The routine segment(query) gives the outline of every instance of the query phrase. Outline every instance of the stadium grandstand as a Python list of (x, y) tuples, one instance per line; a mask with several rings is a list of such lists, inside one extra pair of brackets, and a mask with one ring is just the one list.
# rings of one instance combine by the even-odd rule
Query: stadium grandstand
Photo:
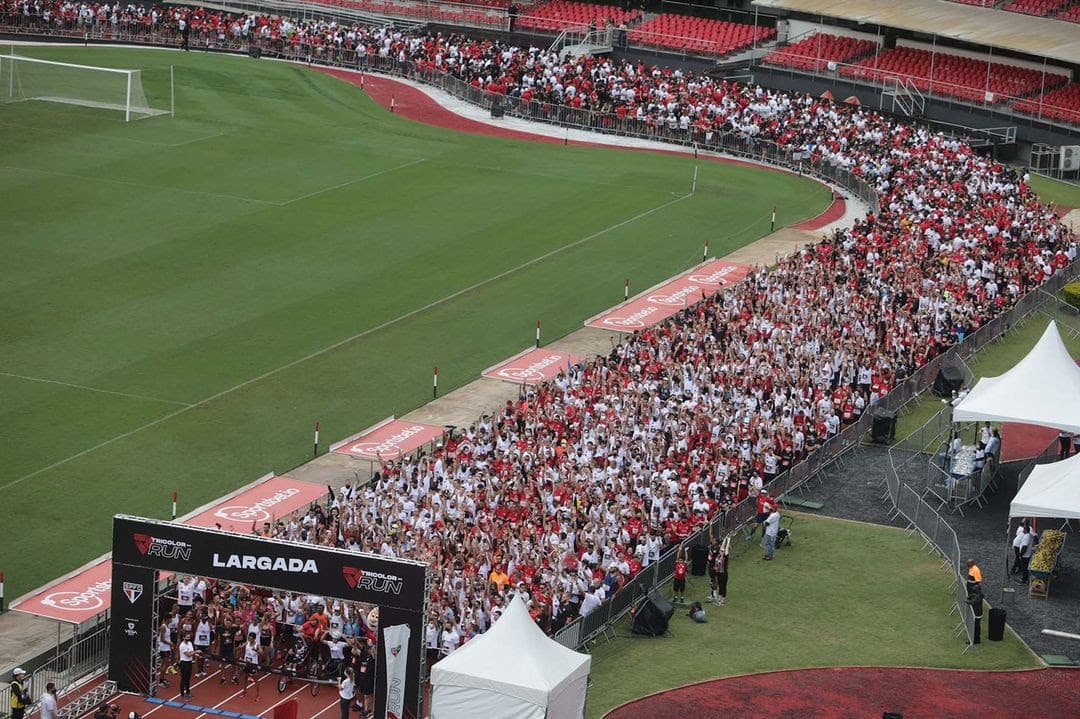
[[(388, 228), (417, 235), (439, 234), (439, 225), (470, 221), (495, 236), (490, 245), (469, 246), (461, 262), (501, 268), (497, 245), (513, 237), (514, 227), (486, 222), (512, 200), (464, 189), (488, 172), (568, 181), (554, 158), (574, 144), (580, 166), (610, 161), (595, 144), (625, 142), (692, 169), (689, 187), (475, 285), (436, 243), (434, 264), (459, 283), (443, 284), (436, 271), (434, 297), (468, 297), (591, 240), (708, 193), (698, 165), (718, 158), (749, 173), (826, 183), (832, 204), (817, 219), (776, 228), (777, 209), (747, 226), (763, 238), (751, 263), (724, 257), (710, 264), (708, 238), (749, 232), (703, 225), (704, 261), (585, 322), (610, 322), (581, 354), (549, 355), (511, 384), (480, 380), (416, 411), (432, 421), (391, 419), (346, 438), (327, 452), (315, 423), (314, 458), (284, 476), (269, 476), (171, 522), (146, 521), (130, 538), (117, 518), (113, 555), (33, 591), (32, 584), (14, 606), (20, 613), (72, 625), (76, 635), (66, 644), (53, 636), (0, 647), (20, 664), (0, 697), (14, 718), (49, 715), (58, 694), (67, 716), (511, 716), (525, 686), (535, 716), (646, 716), (619, 704), (686, 680), (839, 663), (808, 654), (789, 664), (748, 663), (744, 670), (634, 678), (645, 669), (602, 649), (602, 642), (629, 630), (661, 635), (681, 619), (686, 628), (701, 604), (735, 611), (726, 583), (744, 569), (760, 594), (745, 600), (744, 628), (757, 623), (763, 597), (783, 605), (775, 583), (824, 572), (807, 552), (796, 570), (778, 548), (798, 530), (790, 522), (818, 522), (806, 541), (842, 531), (790, 508), (823, 509), (802, 493), (849, 473), (869, 500), (827, 495), (845, 510), (836, 516), (899, 526), (857, 547), (869, 570), (891, 553), (913, 563), (895, 584), (919, 585), (914, 615), (946, 615), (938, 635), (883, 655), (882, 664), (928, 668), (1033, 669), (1010, 712), (1044, 690), (1039, 708), (1069, 701), (1062, 676), (1044, 667), (1080, 661), (1073, 637), (1046, 638), (1041, 627), (1080, 607), (1080, 595), (1063, 582), (1056, 599), (1066, 610), (1028, 601), (1027, 592), (1008, 599), (1011, 627), (996, 655), (974, 649), (982, 637), (983, 599), (1000, 608), (989, 582), (1045, 581), (1046, 592), (1063, 549), (1059, 541), (1049, 569), (1037, 569), (1018, 529), (1015, 564), (1001, 576), (1000, 511), (927, 502), (930, 486), (907, 487), (887, 448), (865, 449), (881, 421), (916, 408), (944, 367), (975, 365), (974, 350), (1003, 351), (1020, 325), (1058, 311), (1072, 347), (1080, 336), (1064, 298), (1080, 273), (1076, 207), (1042, 198), (1037, 171), (1080, 180), (1080, 42), (1065, 2), (763, 0), (726, 15), (556, 0), (520, 6), (504, 0), (459, 3), (399, 0), (246, 3), (247, 13), (197, 3), (166, 5), (0, 0), (0, 125), (27, 131), (23, 141), (50, 155), (49, 141), (66, 120), (98, 131), (118, 132), (127, 146), (164, 147), (163, 155), (224, 137), (215, 159), (231, 158), (229, 119), (215, 124), (209, 98), (223, 86), (246, 84), (226, 53), (285, 61), (258, 64), (255, 110), (236, 102), (230, 110), (288, 123), (295, 82), (317, 100), (297, 113), (338, 112), (323, 130), (357, 122), (330, 144), (364, 144), (378, 122), (394, 122), (407, 150), (429, 141), (406, 120), (497, 136), (501, 145), (547, 143), (518, 168), (475, 157), (471, 177), (415, 175), (402, 185)], [(434, 159), (427, 149), (399, 165), (329, 176), (312, 191), (270, 200), (237, 187), (184, 182), (179, 192), (213, 203), (241, 202), (246, 209), (209, 226), (212, 241), (248, 241), (244, 227), (259, 210), (299, 221), (297, 237), (337, 212), (378, 273), (407, 277), (390, 244), (368, 253), (365, 223), (382, 210), (362, 194), (336, 205), (332, 192), (451, 160)], [(102, 130), (101, 118), (115, 104), (91, 97), (96, 58), (147, 58), (151, 47), (203, 51), (170, 54), (202, 115), (160, 111), (131, 130)], [(587, 673), (537, 690), (557, 661), (541, 659), (529, 673), (485, 665), (456, 678), (448, 667), (491, 646), (504, 619), (526, 611), (530, 658), (593, 649), (589, 705)], [(172, 411), (135, 421), (116, 442), (441, 306), (426, 292), (399, 318), (249, 378), (200, 402), (159, 399)], [(44, 201), (87, 176), (83, 161), (72, 172), (0, 165), (0, 179)], [(949, 430), (949, 404), (931, 420), (944, 426), (953, 462), (964, 431), (991, 472), (1007, 462), (990, 424)], [(601, 52), (567, 53), (555, 38), (583, 28), (626, 34)], [(400, 197), (439, 184), (449, 200), (435, 223), (409, 224), (423, 208)], [(866, 613), (854, 631), (901, 636), (860, 578)], [(598, 198), (553, 194), (512, 223), (544, 224), (568, 205)], [(280, 139), (304, 145), (310, 157), (298, 172), (303, 180), (341, 163), (320, 153), (320, 137)], [(41, 380), (32, 367), (0, 375), (135, 399), (148, 399), (140, 389), (99, 390), (81, 383)], [(681, 668), (715, 642), (671, 628)], [(298, 272), (334, 274), (351, 261), (289, 257)], [(224, 449), (199, 447), (197, 429), (161, 441), (212, 458)], [(29, 199), (19, 226), (49, 233), (51, 221)], [(580, 186), (618, 204), (617, 184), (600, 174)], [(4, 637), (41, 634), (10, 612), (0, 615)], [(864, 694), (863, 712), (896, 680), (886, 673)], [(692, 567), (690, 617), (672, 617)], [(118, 156), (115, 175), (100, 180), (135, 190)], [(334, 94), (362, 90), (390, 112)], [(706, 717), (731, 709), (691, 693)], [(184, 312), (238, 312), (237, 307), (205, 307), (197, 299)], [(192, 555), (214, 557), (204, 571), (184, 570)], [(0, 492), (69, 460), (14, 477)], [(403, 387), (385, 364), (374, 382)], [(272, 397), (265, 411), (288, 413), (289, 400)], [(297, 381), (296, 395), (319, 391), (310, 377)], [(66, 591), (93, 573), (93, 592)], [(122, 491), (107, 514), (129, 514)], [(102, 193), (74, 202), (79, 208), (109, 201)], [(56, 618), (73, 606), (87, 613), (74, 622)], [(108, 549), (110, 537), (84, 537), (89, 546)], [(62, 557), (46, 579), (74, 569)], [(164, 102), (163, 79), (145, 102)], [(653, 232), (680, 232), (685, 216)], [(57, 40), (118, 47), (51, 46)], [(264, 175), (263, 159), (238, 154)], [(285, 274), (279, 291), (287, 296), (294, 280)]]

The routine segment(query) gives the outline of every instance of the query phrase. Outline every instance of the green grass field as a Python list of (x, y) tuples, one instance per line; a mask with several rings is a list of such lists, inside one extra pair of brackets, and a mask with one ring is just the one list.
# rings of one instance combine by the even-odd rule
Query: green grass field
[[(772, 670), (851, 665), (908, 666), (973, 669), (1014, 669), (1040, 666), (1026, 646), (1009, 629), (1003, 642), (986, 642), (962, 655), (965, 640), (955, 638), (949, 578), (938, 560), (922, 551), (923, 540), (899, 529), (817, 516), (797, 515), (792, 527), (792, 546), (778, 547), (775, 562), (761, 562), (761, 549), (735, 538), (726, 607), (707, 604), (708, 578), (690, 577), (686, 598), (705, 603), (708, 623), (698, 625), (685, 616), (686, 608), (678, 604), (670, 625), (670, 637), (652, 638), (633, 636), (625, 620), (616, 627), (620, 638), (594, 647), (586, 716), (596, 719), (619, 704), (640, 696), (702, 680)], [(670, 598), (670, 582), (664, 592)]]
[(324, 441), (342, 438), (377, 420), (416, 408), (430, 396), (431, 366), (438, 364), (443, 392), (473, 380), (481, 370), (530, 344), (535, 319), (543, 319), (546, 339), (562, 336), (622, 298), (623, 279), (645, 288), (699, 261), (704, 240), (719, 257), (767, 232), (769, 211), (778, 203), (782, 225), (813, 217), (829, 203), (829, 191), (805, 179), (733, 165), (701, 163), (696, 195), (685, 199), (695, 161), (671, 156), (483, 138), (423, 126), (390, 114), (347, 83), (302, 68), (239, 57), (124, 50), (19, 48), (21, 53), (79, 63), (140, 68), (151, 104), (168, 107), (168, 65), (176, 64), (178, 114), (123, 124), (118, 113), (35, 101), (0, 106), (0, 191), (5, 207), (0, 280), (0, 438), (0, 563), (12, 598), (108, 550), (110, 516), (117, 511), (164, 517), (172, 489), (180, 490), (182, 511), (203, 504), (271, 470), (284, 471), (309, 458), (312, 424), (321, 420)]

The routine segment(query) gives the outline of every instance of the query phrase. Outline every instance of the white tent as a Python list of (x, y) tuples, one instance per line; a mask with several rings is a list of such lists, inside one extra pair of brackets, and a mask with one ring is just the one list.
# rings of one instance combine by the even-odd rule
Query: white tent
[(1003, 421), (1030, 424), (1080, 433), (1080, 368), (1071, 357), (1060, 336), (1055, 322), (1051, 321), (1042, 337), (1029, 353), (1012, 368), (1000, 376), (982, 378), (968, 394), (955, 405), (952, 421)]
[(515, 596), (500, 619), (485, 633), (474, 638), (435, 665), (432, 670), (431, 719), (504, 719), (575, 719), (583, 716), (591, 657), (566, 648), (546, 636), (532, 620), (522, 598)]
[(1010, 508), (1010, 517), (1046, 517), (1066, 519), (1080, 519), (1080, 453), (1067, 459), (1048, 464), (1036, 465), (1025, 482), (1012, 501)]

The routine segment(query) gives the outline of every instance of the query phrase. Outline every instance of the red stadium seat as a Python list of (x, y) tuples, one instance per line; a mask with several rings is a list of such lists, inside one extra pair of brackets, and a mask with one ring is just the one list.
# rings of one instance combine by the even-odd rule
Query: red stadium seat
[(615, 26), (625, 23), (629, 25), (641, 17), (641, 10), (626, 11), (616, 7), (564, 0), (552, 0), (521, 10), (517, 20), (517, 27), (524, 29), (533, 29), (559, 32), (569, 27), (577, 27), (594, 23), (599, 27), (608, 22)]
[[(1054, 88), (1068, 81), (1064, 75), (1048, 73), (1044, 77), (1041, 70), (1000, 63), (989, 63), (989, 78), (987, 61), (939, 52), (935, 55), (929, 50), (906, 47), (897, 47), (862, 61), (856, 65), (841, 68), (842, 75), (859, 79), (880, 80), (891, 77), (905, 77), (921, 90), (979, 103), (996, 103), (1024, 97), (1048, 88)], [(985, 94), (987, 89), (991, 94), (989, 100)]]
[(829, 62), (848, 63), (870, 55), (878, 47), (874, 41), (821, 33), (817, 33), (765, 56), (764, 62), (774, 65), (802, 70), (818, 72), (825, 70)]
[(775, 36), (775, 28), (755, 27), (753, 25), (664, 13), (630, 30), (629, 37), (631, 44), (674, 50), (684, 50), (693, 54), (726, 55), (749, 48), (756, 42), (764, 42)]
[(1020, 112), (1057, 121), (1080, 125), (1080, 84), (1074, 83), (1047, 93), (1039, 97), (1023, 100), (1013, 103), (1012, 107)]
[(1041, 17), (1045, 17), (1055, 14), (1072, 1), (1070, 0), (1013, 0), (1002, 6), (1002, 10)]

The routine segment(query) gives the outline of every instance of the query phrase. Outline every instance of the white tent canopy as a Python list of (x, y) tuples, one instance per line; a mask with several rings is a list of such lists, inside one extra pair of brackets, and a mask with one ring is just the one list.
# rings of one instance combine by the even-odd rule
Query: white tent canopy
[(483, 718), (488, 719), (574, 719), (583, 717), (587, 683), (592, 657), (566, 648), (546, 636), (532, 620), (522, 598), (515, 596), (500, 619), (485, 633), (474, 638), (436, 664), (432, 670), (431, 719)]
[(1010, 517), (1043, 517), (1067, 519), (1080, 519), (1080, 453), (1067, 459), (1044, 465), (1036, 465), (1025, 482), (1012, 501), (1010, 508)]
[(1080, 433), (1080, 368), (1071, 357), (1060, 336), (1055, 322), (1051, 321), (1040, 340), (1024, 358), (1001, 376), (981, 378), (975, 386), (954, 408), (952, 421), (1003, 421), (1030, 424)]

